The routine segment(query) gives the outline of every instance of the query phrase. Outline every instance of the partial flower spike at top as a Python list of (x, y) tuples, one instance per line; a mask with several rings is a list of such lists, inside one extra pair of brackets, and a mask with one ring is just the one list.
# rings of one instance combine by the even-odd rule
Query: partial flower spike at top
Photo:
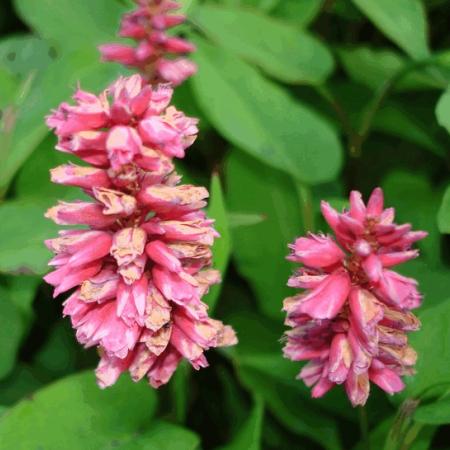
[(172, 157), (183, 157), (186, 148), (192, 144), (197, 134), (196, 121), (169, 106), (172, 90), (166, 86), (152, 87), (145, 84), (140, 75), (120, 79), (99, 96), (79, 90), (74, 97), (76, 105), (62, 104), (46, 121), (59, 137), (58, 149), (73, 154), (92, 166), (63, 165), (51, 170), (52, 182), (80, 187), (92, 200), (69, 203), (61, 202), (47, 212), (47, 216), (60, 225), (85, 225), (82, 229), (62, 230), (57, 238), (45, 242), (56, 255), (49, 263), (56, 269), (44, 278), (55, 287), (54, 296), (73, 290), (64, 305), (64, 314), (70, 316), (78, 341), (88, 347), (97, 346), (102, 357), (96, 372), (99, 385), (103, 388), (114, 383), (122, 372), (129, 371), (134, 381), (146, 376), (153, 388), (167, 383), (183, 357), (196, 369), (208, 366), (204, 351), (214, 347), (236, 344), (235, 331), (208, 316), (207, 307), (201, 300), (212, 284), (219, 282), (219, 273), (211, 268), (211, 246), (218, 235), (202, 210), (209, 194), (206, 188), (180, 184), (180, 178), (173, 170)]
[(285, 356), (294, 361), (309, 360), (298, 375), (306, 385), (312, 387), (312, 397), (320, 397), (337, 384), (343, 384), (353, 406), (364, 405), (368, 397), (371, 381), (391, 395), (405, 388), (401, 376), (413, 374), (416, 357), (415, 351), (408, 345), (407, 332), (419, 329), (421, 323), (409, 310), (420, 306), (421, 296), (417, 290), (416, 280), (402, 276), (390, 269), (394, 266), (418, 256), (418, 251), (410, 249), (413, 243), (427, 236), (423, 231), (411, 231), (410, 224), (400, 225), (394, 224), (394, 208), (383, 209), (383, 190), (376, 188), (365, 206), (359, 192), (353, 191), (350, 195), (350, 209), (339, 214), (326, 202), (322, 202), (322, 213), (336, 236), (336, 241), (330, 236), (312, 234), (298, 239), (291, 245), (292, 252), (288, 259), (304, 265), (289, 279), (288, 286), (307, 290), (284, 300), (284, 310), (287, 314), (286, 325), (292, 328), (286, 334)]
[(177, 2), (170, 0), (135, 0), (138, 6), (135, 11), (124, 15), (119, 34), (122, 37), (133, 39), (137, 42), (137, 46), (132, 46), (114, 43), (102, 45), (100, 51), (104, 60), (117, 62), (138, 69), (150, 83), (169, 82), (176, 86), (180, 84), (187, 78), (196, 73), (197, 67), (193, 62), (183, 56), (179, 57), (175, 55), (184, 55), (195, 50), (194, 45), (181, 38), (167, 35), (165, 30), (185, 22), (185, 15), (172, 13), (181, 7)]

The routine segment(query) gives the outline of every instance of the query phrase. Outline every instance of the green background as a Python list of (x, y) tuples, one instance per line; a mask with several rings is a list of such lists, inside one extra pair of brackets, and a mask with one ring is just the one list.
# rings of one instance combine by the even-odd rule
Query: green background
[(200, 119), (200, 137), (177, 168), (187, 181), (211, 187), (210, 212), (222, 237), (215, 245), (215, 265), (225, 274), (222, 285), (213, 289), (207, 299), (214, 316), (236, 327), (240, 342), (236, 348), (209, 352), (210, 367), (198, 373), (183, 364), (169, 384), (156, 392), (144, 383), (132, 384), (126, 376), (106, 392), (97, 389), (92, 371), (97, 359), (95, 350), (84, 351), (76, 342), (68, 320), (61, 320), (61, 298), (51, 299), (51, 289), (42, 282), (50, 255), (41, 241), (55, 235), (57, 228), (43, 217), (44, 210), (58, 199), (77, 199), (76, 189), (50, 185), (48, 170), (68, 159), (54, 150), (55, 140), (44, 125), (44, 115), (70, 96), (79, 81), (84, 89), (99, 92), (120, 74), (130, 73), (120, 65), (99, 63), (98, 44), (115, 41), (120, 17), (133, 3), (127, 0), (2, 0), (0, 12), (0, 450), (140, 449), (185, 450), (200, 448), (230, 450), (285, 449), (366, 449), (359, 432), (359, 410), (352, 409), (340, 387), (318, 400), (312, 400), (304, 383), (294, 379), (301, 365), (282, 359), (280, 338), (283, 332), (282, 299), (294, 292), (285, 286), (293, 266), (285, 260), (288, 242), (307, 231), (328, 231), (318, 211), (321, 198), (342, 209), (350, 189), (360, 189), (366, 197), (376, 185), (384, 188), (387, 205), (396, 207), (398, 223), (409, 222), (430, 234), (420, 245), (421, 258), (402, 267), (400, 272), (418, 279), (425, 298), (418, 313), (424, 327), (410, 338), (419, 355), (417, 375), (408, 378), (405, 392), (389, 398), (374, 386), (366, 408), (372, 449), (405, 449), (449, 449), (450, 391), (450, 200), (449, 180), (450, 83), (450, 2), (446, 0), (202, 0), (182, 2), (189, 19), (179, 30), (197, 45), (198, 74), (176, 90), (175, 106)]

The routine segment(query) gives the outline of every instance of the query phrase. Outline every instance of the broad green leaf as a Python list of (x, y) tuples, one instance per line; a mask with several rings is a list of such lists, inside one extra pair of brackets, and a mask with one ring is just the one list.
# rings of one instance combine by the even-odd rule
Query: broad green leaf
[(422, 329), (411, 334), (409, 339), (412, 346), (418, 353), (418, 360), (416, 366), (416, 375), (404, 378), (407, 383), (406, 389), (400, 394), (402, 398), (413, 397), (428, 398), (432, 395), (437, 395), (448, 391), (450, 387), (450, 382), (448, 374), (450, 373), (450, 329), (448, 325), (448, 318), (450, 315), (450, 298), (435, 306), (417, 312), (422, 323)]
[(327, 48), (315, 38), (305, 31), (295, 28), (257, 12), (243, 9), (204, 5), (196, 8), (192, 14), (192, 19), (196, 25), (214, 41), (226, 49), (261, 67), (269, 75), (289, 83), (305, 83), (320, 84), (329, 76), (333, 69), (333, 58)]
[(232, 229), (234, 248), (234, 257), (239, 271), (249, 282), (256, 295), (261, 310), (272, 317), (281, 318), (282, 299), (292, 294), (292, 289), (285, 287), (291, 271), (289, 263), (285, 259), (288, 253), (288, 246), (303, 229), (299, 215), (299, 206), (294, 184), (291, 179), (280, 172), (265, 166), (252, 158), (233, 150), (226, 164), (227, 188), (227, 204), (230, 210), (265, 216), (265, 220), (255, 225), (237, 227)]
[(448, 88), (440, 97), (436, 107), (436, 114), (438, 122), (441, 126), (445, 128), (450, 134), (450, 88)]
[(44, 240), (55, 236), (58, 228), (52, 222), (44, 217), (45, 209), (49, 206), (42, 202), (35, 200), (29, 201), (12, 201), (6, 202), (0, 205), (0, 234), (4, 237), (0, 241), (0, 272), (15, 273), (38, 274), (44, 274), (47, 270), (47, 263), (51, 255), (43, 243)]
[(450, 233), (450, 185), (444, 193), (437, 217), (438, 225), (439, 229), (441, 233), (446, 233), (446, 234)]
[(7, 277), (7, 287), (9, 300), (13, 302), (16, 307), (20, 312), (25, 322), (29, 322), (33, 315), (32, 308), (32, 303), (36, 294), (36, 290), (41, 280), (39, 277), (25, 276), (16, 276)]
[(416, 411), (414, 416), (414, 420), (418, 422), (428, 424), (435, 425), (439, 425), (446, 424), (450, 423), (450, 398), (447, 397), (442, 399), (426, 405), (421, 405)]
[(335, 131), (319, 115), (289, 96), (286, 91), (265, 79), (253, 68), (224, 50), (212, 46), (197, 38), (198, 48), (196, 59), (199, 65), (199, 73), (191, 79), (199, 104), (218, 131), (229, 141), (267, 164), (291, 174), (300, 181), (313, 184), (332, 180), (337, 176), (342, 162), (342, 149)]
[(15, 0), (16, 9), (21, 17), (42, 37), (59, 48), (74, 49), (88, 45), (94, 48), (99, 44), (115, 40), (113, 36), (119, 26), (120, 15), (126, 10), (120, 3), (109, 0), (78, 0), (74, 2), (70, 0)]
[(308, 26), (318, 15), (323, 5), (324, 1), (322, 0), (281, 0), (273, 11), (273, 15), (279, 18), (289, 22), (293, 25), (304, 27)]
[(261, 437), (263, 425), (264, 411), (264, 402), (260, 396), (255, 396), (253, 409), (248, 418), (242, 426), (237, 435), (231, 443), (221, 448), (220, 450), (261, 450)]
[[(222, 190), (220, 179), (217, 174), (213, 174), (210, 191), (210, 200), (208, 210), (208, 217), (215, 220), (214, 228), (219, 232), (220, 237), (216, 239), (212, 249), (213, 255), (213, 267), (220, 271), (222, 279), (224, 281), (232, 246), (229, 224), (225, 203), (225, 199)], [(211, 287), (210, 291), (204, 300), (209, 306), (212, 312), (213, 311), (219, 296), (221, 288), (221, 284)]]
[(429, 53), (427, 38), (427, 28), (426, 17), (424, 7), (420, 0), (353, 0), (353, 2), (374, 24), (378, 28), (408, 54), (415, 59), (419, 59), (427, 57)]
[[(141, 441), (141, 449), (147, 440), (152, 444), (152, 417), (156, 402), (155, 392), (145, 383), (134, 384), (125, 376), (113, 387), (106, 390), (99, 389), (95, 382), (94, 372), (90, 371), (65, 378), (38, 391), (31, 398), (23, 400), (0, 418), (0, 447), (5, 449), (26, 450), (41, 448), (48, 450), (78, 450), (82, 448), (88, 450), (97, 450), (117, 448), (127, 449), (138, 448), (132, 441)], [(157, 429), (156, 436), (162, 439)]]
[[(387, 49), (378, 49), (367, 47), (353, 47), (351, 48), (342, 48), (338, 49), (338, 55), (343, 65), (344, 69), (353, 80), (374, 90), (380, 88), (386, 81), (394, 76), (408, 64), (408, 59), (393, 50)], [(419, 70), (415, 70), (407, 74), (396, 83), (394, 89), (398, 91), (434, 89), (442, 87), (442, 81), (437, 79), (430, 74)]]
[(0, 286), (0, 350), (1, 354), (0, 363), (0, 379), (4, 378), (12, 369), (14, 365), (19, 346), (25, 330), (25, 325), (24, 320), (19, 310), (9, 297), (9, 290)]
[(28, 77), (31, 73), (39, 71), (46, 68), (53, 60), (57, 55), (56, 50), (51, 48), (43, 39), (30, 34), (12, 35), (0, 40), (0, 62), (1, 66), (6, 68), (13, 74), (23, 80)]

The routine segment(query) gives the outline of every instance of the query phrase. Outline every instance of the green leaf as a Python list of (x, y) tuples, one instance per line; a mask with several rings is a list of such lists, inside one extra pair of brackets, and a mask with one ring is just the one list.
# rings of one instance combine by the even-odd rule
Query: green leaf
[(427, 38), (427, 26), (425, 12), (424, 8), (420, 0), (353, 0), (353, 2), (374, 24), (378, 28), (389, 38), (413, 58), (418, 59), (427, 57), (429, 53)]
[(437, 401), (427, 405), (419, 406), (415, 413), (414, 418), (415, 421), (422, 423), (434, 425), (439, 425), (446, 424), (450, 423), (450, 397), (445, 398)]
[[(85, 372), (62, 379), (38, 391), (29, 399), (23, 400), (0, 418), (0, 447), (18, 450), (27, 450), (41, 448), (48, 450), (108, 449), (117, 448), (127, 449), (136, 448), (132, 441), (152, 442), (152, 427), (151, 420), (156, 404), (156, 393), (145, 383), (134, 384), (125, 376), (113, 387), (107, 390), (100, 390), (96, 384), (93, 372)], [(157, 427), (155, 435), (161, 440), (161, 432)], [(148, 431), (142, 433), (143, 429)]]
[(165, 421), (158, 420), (152, 423), (149, 428), (136, 438), (134, 433), (125, 439), (116, 446), (109, 446), (104, 449), (133, 450), (200, 450), (200, 440), (196, 434), (189, 430)]
[(288, 83), (303, 83), (320, 84), (329, 76), (333, 69), (334, 63), (330, 52), (322, 43), (305, 31), (295, 28), (257, 12), (243, 9), (204, 5), (195, 9), (192, 14), (192, 20), (206, 35), (226, 49), (257, 65), (270, 75)]
[(0, 110), (1, 112), (4, 108), (13, 104), (15, 99), (17, 90), (19, 85), (18, 80), (7, 70), (1, 67), (0, 68)]
[(89, 48), (81, 48), (76, 52), (65, 55), (50, 66), (47, 70), (37, 74), (32, 83), (29, 94), (25, 96), (15, 114), (14, 124), (9, 145), (7, 149), (5, 165), (1, 168), (1, 175), (0, 188), (5, 189), (17, 171), (33, 151), (47, 135), (48, 131), (43, 118), (63, 100), (68, 99), (78, 81), (84, 89), (97, 91), (106, 87), (107, 83), (112, 81), (117, 70), (113, 65), (99, 64), (95, 49)]
[(335, 131), (319, 115), (289, 96), (284, 90), (265, 79), (254, 69), (225, 51), (207, 44), (203, 40), (197, 39), (198, 49), (196, 57), (200, 70), (192, 82), (199, 104), (208, 116), (211, 122), (224, 137), (234, 144), (267, 164), (291, 174), (300, 181), (313, 184), (334, 179), (339, 171), (342, 160), (342, 149)]
[[(212, 250), (213, 254), (213, 267), (221, 272), (222, 281), (224, 279), (230, 256), (232, 244), (228, 218), (225, 205), (225, 201), (219, 177), (217, 174), (213, 174), (210, 191), (210, 195), (211, 199), (209, 203), (208, 212), (208, 217), (215, 220), (215, 228), (221, 236), (215, 240)], [(219, 296), (221, 288), (221, 284), (211, 287), (210, 291), (204, 299), (209, 306), (211, 311), (213, 311)]]
[(21, 339), (23, 336), (25, 329), (25, 324), (19, 310), (9, 298), (9, 294), (8, 290), (0, 286), (0, 351), (2, 356), (0, 359), (0, 379), (4, 378), (13, 369)]
[[(348, 76), (353, 80), (374, 90), (378, 89), (389, 79), (393, 77), (408, 64), (408, 59), (399, 54), (399, 53), (389, 49), (378, 49), (367, 47), (354, 47), (350, 48), (338, 48), (338, 55)], [(397, 82), (394, 89), (398, 91), (420, 90), (427, 89), (434, 89), (442, 87), (442, 81), (436, 79), (430, 74), (420, 70), (416, 70), (408, 73)]]
[(259, 396), (255, 396), (253, 409), (248, 418), (242, 426), (237, 435), (231, 443), (221, 448), (220, 450), (261, 450), (261, 443), (264, 413), (264, 400)]
[(30, 34), (12, 35), (0, 40), (0, 60), (1, 66), (6, 68), (14, 75), (23, 80), (27, 78), (31, 73), (39, 71), (46, 68), (53, 60), (52, 56), (56, 56), (56, 52), (51, 50), (50, 46), (42, 39)]
[(440, 264), (440, 254), (439, 250), (440, 242), (440, 234), (436, 224), (436, 216), (439, 206), (439, 194), (433, 191), (429, 181), (423, 174), (415, 174), (402, 171), (396, 171), (388, 174), (381, 183), (384, 190), (386, 199), (386, 204), (390, 206), (394, 206), (396, 210), (396, 220), (398, 223), (407, 222), (412, 223), (414, 229), (427, 231), (429, 234), (427, 238), (419, 242), (418, 246), (423, 250), (422, 259), (426, 259), (436, 264)]
[(273, 11), (273, 15), (279, 18), (289, 22), (293, 25), (303, 27), (307, 27), (318, 15), (323, 5), (324, 1), (322, 0), (281, 0)]
[(417, 373), (412, 377), (406, 377), (407, 387), (401, 394), (401, 398), (414, 397), (428, 398), (431, 396), (441, 394), (447, 392), (450, 386), (450, 381), (448, 375), (450, 372), (450, 329), (448, 325), (448, 318), (450, 315), (450, 298), (437, 305), (419, 312), (419, 317), (422, 323), (422, 327), (420, 331), (415, 332), (410, 335), (410, 345), (418, 352), (418, 360), (416, 366)]
[(37, 2), (33, 0), (14, 0), (17, 11), (23, 20), (31, 26), (38, 34), (49, 42), (56, 44), (58, 48), (77, 49), (81, 46), (91, 45), (94, 49), (96, 45), (114, 40), (112, 35), (118, 30), (120, 17), (125, 10), (124, 6), (109, 0), (78, 0), (74, 2), (70, 0), (41, 0)]
[(450, 133), (450, 88), (448, 88), (440, 97), (436, 107), (436, 113), (437, 119), (439, 124), (443, 127)]
[(286, 287), (286, 283), (291, 271), (289, 263), (285, 259), (288, 252), (288, 245), (303, 230), (299, 214), (299, 208), (294, 184), (290, 178), (279, 172), (263, 165), (250, 157), (233, 150), (226, 163), (227, 187), (227, 203), (230, 209), (266, 217), (264, 221), (249, 227), (237, 227), (232, 229), (234, 248), (234, 255), (239, 272), (248, 280), (255, 293), (261, 309), (268, 315), (280, 319), (283, 299), (292, 294), (292, 290)]
[(446, 157), (447, 153), (447, 149), (435, 138), (435, 131), (429, 123), (425, 123), (412, 113), (402, 104), (398, 102), (389, 102), (376, 113), (373, 124), (373, 129), (379, 131), (395, 136), (410, 142), (428, 150), (434, 154), (441, 157)]
[(228, 215), (231, 229), (232, 228), (243, 226), (250, 226), (258, 224), (262, 222), (266, 219), (263, 215), (259, 214), (254, 214), (234, 212), (230, 212)]
[(438, 226), (441, 233), (450, 234), (450, 185), (444, 193), (437, 217), (438, 222)]
[(58, 228), (49, 220), (43, 217), (47, 206), (45, 203), (34, 200), (29, 201), (12, 201), (6, 202), (0, 205), (0, 233), (4, 238), (0, 240), (0, 272), (15, 273), (38, 274), (44, 274), (47, 270), (47, 263), (51, 255), (42, 241), (55, 236)]

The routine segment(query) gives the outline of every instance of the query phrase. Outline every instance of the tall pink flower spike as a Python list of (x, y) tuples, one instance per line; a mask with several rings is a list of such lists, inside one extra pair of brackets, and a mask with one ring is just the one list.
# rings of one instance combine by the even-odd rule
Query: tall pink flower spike
[(285, 357), (295, 361), (309, 360), (298, 375), (312, 391), (312, 397), (321, 397), (337, 384), (344, 384), (346, 392), (353, 406), (366, 404), (372, 382), (391, 395), (405, 388), (401, 376), (413, 374), (417, 353), (409, 346), (406, 333), (420, 329), (420, 322), (409, 310), (420, 306), (421, 296), (417, 290), (417, 281), (400, 275), (389, 268), (418, 256), (418, 250), (410, 250), (413, 243), (426, 237), (427, 233), (422, 231), (411, 231), (411, 224), (395, 225), (393, 208), (383, 209), (383, 191), (377, 187), (373, 192), (366, 207), (358, 191), (350, 192), (350, 209), (339, 214), (327, 202), (321, 202), (322, 213), (335, 235), (336, 241), (330, 236), (310, 234), (306, 237), (298, 238), (291, 246), (292, 252), (288, 259), (304, 265), (289, 279), (288, 286), (307, 290), (305, 292), (286, 299), (283, 308), (287, 315), (286, 324), (293, 329), (286, 332)]
[(169, 56), (189, 53), (195, 50), (195, 46), (183, 39), (167, 35), (165, 30), (185, 22), (185, 16), (180, 14), (172, 14), (173, 10), (181, 8), (177, 2), (170, 0), (135, 0), (138, 6), (136, 10), (123, 16), (119, 36), (133, 39), (137, 42), (136, 46), (113, 43), (100, 46), (100, 51), (104, 61), (114, 61), (130, 67), (137, 68), (150, 83), (169, 82), (175, 86), (180, 84), (187, 78), (196, 73), (197, 65), (185, 57), (173, 57)]
[(50, 171), (53, 182), (82, 188), (91, 201), (61, 202), (45, 214), (59, 225), (84, 225), (83, 229), (62, 230), (57, 238), (48, 240), (46, 244), (56, 255), (49, 263), (56, 268), (44, 278), (55, 287), (54, 296), (75, 289), (64, 304), (64, 314), (70, 316), (78, 340), (87, 347), (98, 346), (101, 357), (96, 373), (99, 385), (105, 387), (113, 385), (121, 373), (128, 370), (135, 382), (147, 375), (151, 386), (157, 387), (168, 382), (181, 359), (186, 358), (195, 369), (208, 366), (204, 351), (212, 347), (233, 345), (237, 342), (234, 330), (207, 316), (207, 305), (200, 300), (211, 285), (220, 281), (218, 272), (209, 268), (211, 261), (211, 246), (218, 235), (203, 212), (208, 192), (205, 188), (181, 184), (172, 164), (172, 157), (181, 157), (197, 136), (197, 120), (186, 116), (170, 105), (172, 90), (166, 86), (150, 87), (139, 74), (128, 78), (121, 78), (98, 96), (78, 89), (75, 95), (76, 106), (64, 103), (47, 118), (47, 124), (54, 129), (59, 139), (57, 149), (74, 155), (92, 166), (62, 165)]

